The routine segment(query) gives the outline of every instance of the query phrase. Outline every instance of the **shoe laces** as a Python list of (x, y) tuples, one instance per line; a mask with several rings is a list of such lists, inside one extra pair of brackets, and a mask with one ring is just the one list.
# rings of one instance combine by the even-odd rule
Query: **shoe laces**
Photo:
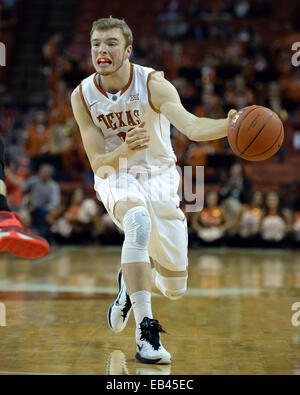
[(132, 304), (130, 300), (129, 296), (126, 292), (126, 300), (124, 308), (121, 310), (122, 312), (123, 321), (125, 321), (125, 319), (127, 316), (128, 312), (130, 309), (132, 305)]
[(0, 222), (3, 221), (7, 222), (6, 223), (6, 226), (12, 226), (16, 225), (15, 221), (16, 219), (19, 223), (18, 226), (25, 229), (21, 222), (20, 215), (15, 212), (10, 212), (4, 211), (6, 212), (1, 212), (0, 217)]
[(144, 317), (141, 323), (140, 324), (141, 335), (140, 339), (143, 340), (147, 341), (153, 348), (153, 349), (157, 351), (160, 347), (160, 333), (166, 333), (162, 328), (158, 322), (157, 320), (148, 318), (149, 317)]

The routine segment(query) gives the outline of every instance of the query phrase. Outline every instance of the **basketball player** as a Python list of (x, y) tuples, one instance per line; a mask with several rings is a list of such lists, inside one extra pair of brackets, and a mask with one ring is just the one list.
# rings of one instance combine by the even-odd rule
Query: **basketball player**
[[(82, 81), (72, 94), (71, 100), (74, 115), (80, 129), (84, 147), (95, 175), (95, 189), (113, 221), (124, 231), (125, 237), (121, 255), (121, 269), (118, 274), (119, 294), (109, 309), (108, 316), (109, 327), (117, 333), (125, 328), (132, 307), (136, 323), (136, 340), (137, 348), (136, 357), (140, 362), (149, 363), (167, 364), (171, 362), (171, 356), (161, 344), (160, 333), (164, 332), (157, 320), (153, 319), (151, 304), (151, 290), (155, 290), (171, 300), (180, 299), (187, 289), (187, 268), (188, 264), (187, 251), (187, 229), (185, 216), (179, 208), (179, 198), (177, 194), (179, 176), (175, 166), (176, 159), (170, 141), (170, 123), (192, 140), (203, 141), (225, 137), (227, 133), (227, 126), (235, 111), (226, 119), (215, 120), (197, 117), (186, 111), (181, 104), (177, 91), (163, 76), (161, 72), (134, 64), (129, 61), (132, 50), (132, 33), (125, 21), (110, 17), (94, 21), (91, 32), (91, 52), (95, 73)], [(161, 192), (164, 192), (168, 199), (153, 198)], [(155, 268), (151, 272), (150, 257)], [(130, 170), (139, 168), (138, 174)]]
[(6, 250), (19, 257), (30, 259), (39, 258), (45, 255), (49, 252), (49, 246), (46, 240), (34, 234), (22, 226), (20, 219), (17, 213), (11, 211), (7, 203), (4, 170), (4, 143), (0, 137), (0, 251)]

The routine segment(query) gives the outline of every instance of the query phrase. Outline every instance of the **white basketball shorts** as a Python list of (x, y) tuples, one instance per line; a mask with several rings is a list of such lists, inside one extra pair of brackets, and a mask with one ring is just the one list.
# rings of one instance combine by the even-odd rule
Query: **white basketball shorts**
[(170, 167), (162, 173), (149, 177), (148, 173), (142, 173), (136, 174), (119, 171), (104, 179), (100, 178), (95, 175), (95, 189), (98, 199), (101, 200), (110, 216), (116, 225), (123, 230), (122, 225), (115, 217), (115, 206), (118, 201), (127, 198), (131, 200), (136, 199), (142, 201), (147, 209), (151, 218), (152, 228), (148, 248), (149, 256), (156, 261), (162, 266), (169, 270), (176, 271), (185, 271), (188, 264), (188, 241), (187, 224), (185, 216), (181, 209), (179, 208), (180, 200), (177, 192), (180, 180), (180, 177), (175, 165)]

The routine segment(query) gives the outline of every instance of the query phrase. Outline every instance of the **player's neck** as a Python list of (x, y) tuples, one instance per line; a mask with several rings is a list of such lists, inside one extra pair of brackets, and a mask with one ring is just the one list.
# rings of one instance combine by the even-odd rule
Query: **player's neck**
[(116, 72), (112, 74), (107, 76), (99, 75), (101, 85), (103, 89), (107, 92), (112, 93), (116, 93), (121, 90), (127, 85), (130, 78), (131, 68), (131, 66), (129, 60), (128, 60), (123, 63), (123, 64)]

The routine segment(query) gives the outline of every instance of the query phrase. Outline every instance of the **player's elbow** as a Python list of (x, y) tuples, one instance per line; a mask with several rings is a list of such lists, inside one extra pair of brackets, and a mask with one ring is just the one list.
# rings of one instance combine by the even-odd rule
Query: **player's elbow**
[(182, 132), (189, 140), (194, 141), (202, 141), (201, 136), (200, 138), (199, 130), (197, 130), (195, 126), (192, 122), (188, 124), (187, 124), (182, 131)]
[(103, 164), (99, 156), (98, 156), (91, 160), (90, 161), (91, 167), (95, 175), (96, 175), (101, 178), (106, 178), (102, 170), (103, 168)]

